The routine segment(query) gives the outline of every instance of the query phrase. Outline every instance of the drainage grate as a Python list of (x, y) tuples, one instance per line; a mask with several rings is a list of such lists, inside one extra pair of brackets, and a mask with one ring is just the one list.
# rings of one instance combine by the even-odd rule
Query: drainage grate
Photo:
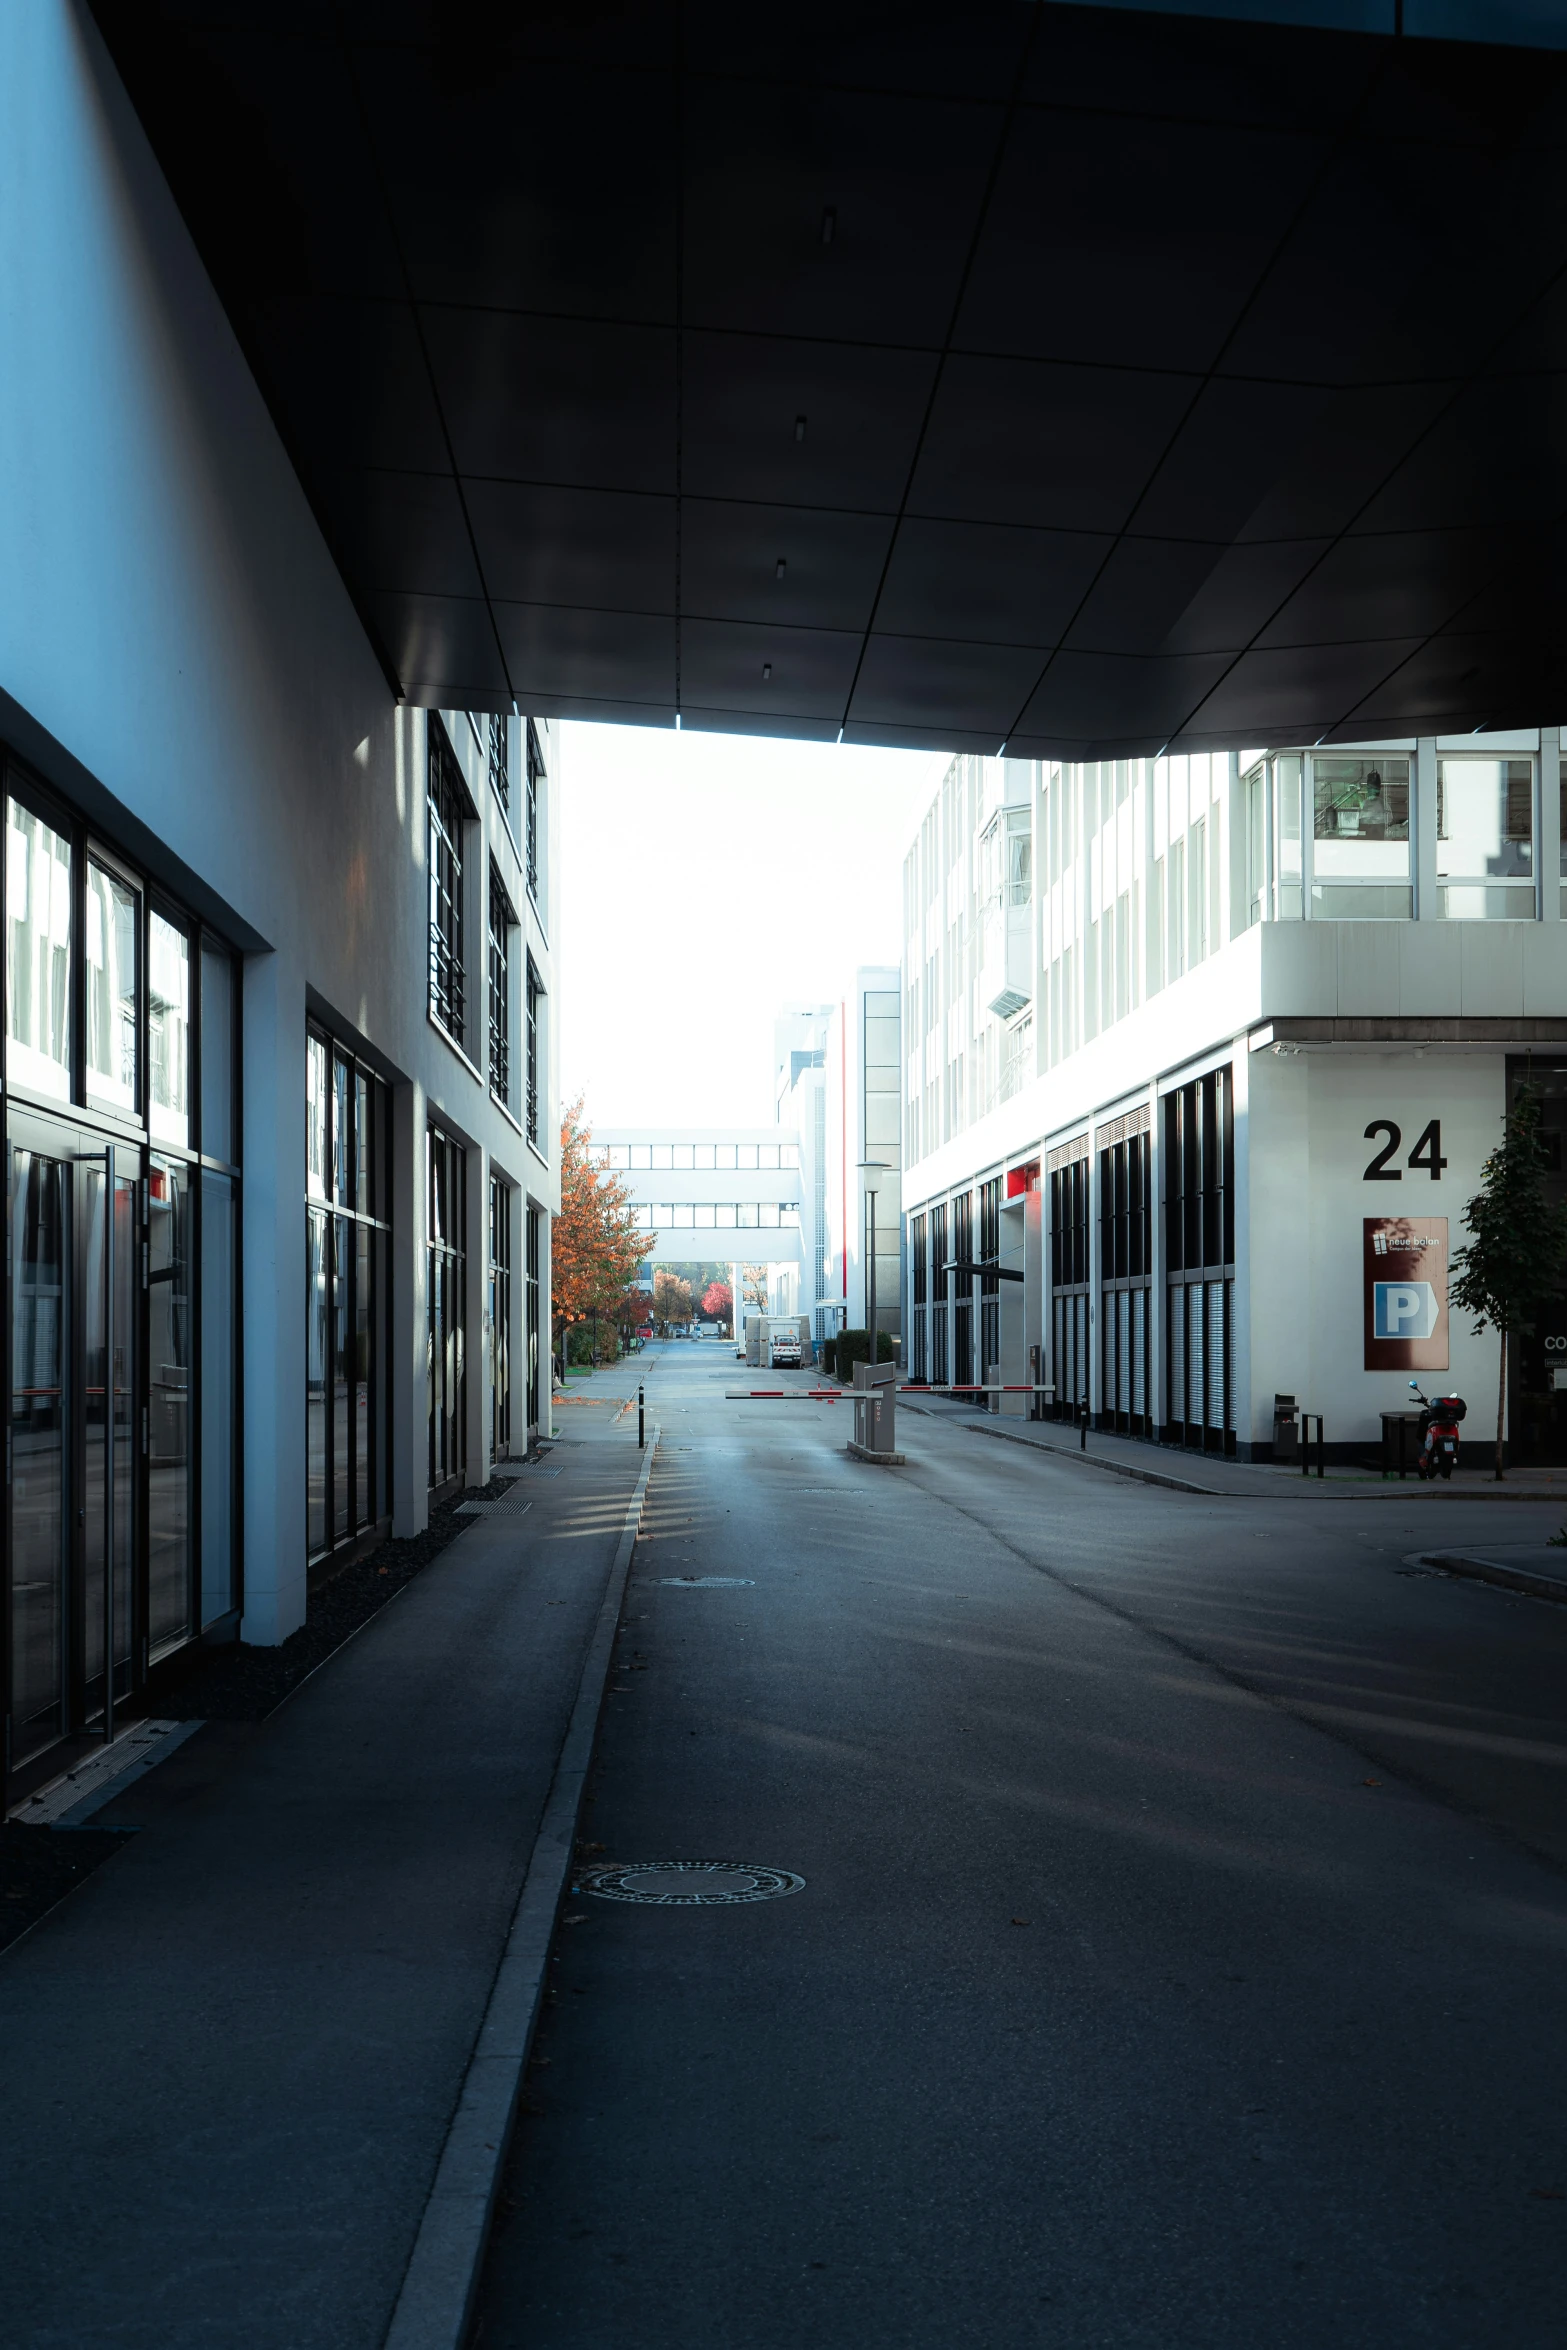
[(454, 1514), (489, 1515), (501, 1514), (514, 1515), (524, 1514), (532, 1507), (532, 1497), (524, 1498), (515, 1482), (507, 1494), (493, 1501), (475, 1501), (459, 1504)]
[(679, 1576), (663, 1578), (646, 1578), (654, 1587), (677, 1588), (731, 1588), (754, 1587), (754, 1579), (718, 1576)]
[(580, 1871), (573, 1891), (636, 1904), (662, 1906), (719, 1906), (777, 1898), (803, 1890), (805, 1879), (787, 1870), (721, 1860), (668, 1860), (620, 1866), (599, 1865)]

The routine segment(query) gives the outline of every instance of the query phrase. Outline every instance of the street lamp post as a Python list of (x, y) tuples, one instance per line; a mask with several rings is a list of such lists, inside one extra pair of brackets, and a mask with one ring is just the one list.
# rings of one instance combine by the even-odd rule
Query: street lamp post
[(867, 1262), (867, 1330), (870, 1365), (874, 1368), (878, 1360), (876, 1325), (876, 1201), (882, 1177), (892, 1171), (887, 1162), (867, 1160), (858, 1163), (858, 1171), (861, 1175), (869, 1205), (869, 1250)]

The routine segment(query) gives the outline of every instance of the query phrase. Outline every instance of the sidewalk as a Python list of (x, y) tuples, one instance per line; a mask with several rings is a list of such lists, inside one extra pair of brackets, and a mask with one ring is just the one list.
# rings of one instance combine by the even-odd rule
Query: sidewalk
[(1382, 1478), (1377, 1471), (1329, 1466), (1323, 1479), (1271, 1463), (1250, 1464), (1090, 1429), (1083, 1450), (1077, 1430), (1064, 1423), (1030, 1421), (990, 1413), (937, 1396), (914, 1398), (900, 1394), (897, 1414), (914, 1413), (962, 1424), (985, 1437), (1026, 1444), (1085, 1463), (1089, 1473), (1116, 1473), (1139, 1481), (1199, 1494), (1316, 1500), (1389, 1496), (1501, 1501), (1561, 1498), (1567, 1512), (1567, 1469), (1511, 1469), (1500, 1486), (1492, 1476), (1489, 1451), (1472, 1450), (1471, 1458), (1484, 1457), (1484, 1468), (1462, 1468), (1449, 1483), (1425, 1484), (1414, 1476)]
[(584, 1409), (493, 1514), (483, 1514), (267, 1721), (208, 1724), (92, 1822), (141, 1831), (0, 1961), (0, 2096), (7, 2119), (0, 2174), (6, 2240), (0, 2327), (9, 2350), (211, 2350), (380, 2350), (525, 1873), (639, 1468), (634, 1422)]

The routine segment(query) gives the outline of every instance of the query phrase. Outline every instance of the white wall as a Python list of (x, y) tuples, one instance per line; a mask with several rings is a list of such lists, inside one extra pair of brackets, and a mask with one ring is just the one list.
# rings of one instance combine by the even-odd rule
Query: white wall
[[(304, 1599), (304, 1035), (307, 991), (466, 1138), (553, 1211), (558, 1178), (489, 1104), (485, 1082), (444, 1045), (425, 1011), (424, 717), (397, 707), (87, 10), (67, 0), (30, 0), (0, 11), (0, 680), (0, 732), (119, 843), (251, 954), (244, 979), (245, 1635), (276, 1640), (302, 1619)], [(394, 1203), (398, 1292), (421, 1302), (422, 1115), (402, 1118)], [(483, 1227), (470, 1236), (470, 1366), (480, 1365)], [(398, 1464), (400, 1529), (424, 1522), (423, 1471)], [(419, 1437), (422, 1374), (407, 1367), (399, 1436)], [(483, 1035), (483, 934), (469, 980), (476, 1034)], [(535, 956), (548, 983), (550, 948), (535, 925)], [(557, 1130), (550, 1055), (549, 1158)]]

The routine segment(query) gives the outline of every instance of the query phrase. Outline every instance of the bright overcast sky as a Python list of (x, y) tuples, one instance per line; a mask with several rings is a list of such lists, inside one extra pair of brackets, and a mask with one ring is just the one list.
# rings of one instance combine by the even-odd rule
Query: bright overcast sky
[(941, 780), (946, 756), (707, 734), (567, 723), (563, 728), (562, 917), (555, 943), (560, 1012), (562, 1101), (583, 1090), (593, 1125), (772, 1123), (772, 1020), (786, 1001), (833, 1001), (858, 963), (898, 962), (901, 945), (901, 862), (909, 831)]

